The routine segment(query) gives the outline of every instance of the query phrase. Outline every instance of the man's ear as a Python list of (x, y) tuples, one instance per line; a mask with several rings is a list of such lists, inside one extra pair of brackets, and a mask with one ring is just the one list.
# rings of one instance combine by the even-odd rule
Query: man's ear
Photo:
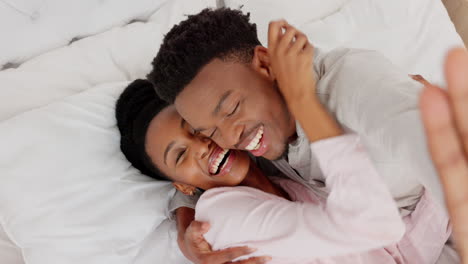
[(186, 195), (194, 195), (196, 190), (196, 187), (182, 183), (176, 182), (172, 182), (173, 186), (179, 191), (185, 194)]
[(255, 70), (262, 75), (272, 81), (274, 81), (275, 77), (271, 68), (270, 60), (267, 48), (260, 45), (259, 45), (255, 47), (252, 61), (252, 65)]

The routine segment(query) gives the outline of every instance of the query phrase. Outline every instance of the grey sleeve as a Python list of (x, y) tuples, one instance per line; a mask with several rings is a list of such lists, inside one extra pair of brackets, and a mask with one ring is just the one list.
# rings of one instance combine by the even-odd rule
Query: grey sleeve
[(437, 175), (429, 156), (419, 111), (418, 102), (419, 95), (422, 90), (422, 85), (408, 77), (407, 73), (392, 63), (380, 53), (368, 50), (348, 49), (337, 49), (319, 58), (319, 64), (314, 66), (319, 73), (320, 78), (317, 84), (317, 92), (320, 99), (335, 116), (343, 127), (359, 134), (376, 168), (387, 184), (400, 207), (410, 206), (419, 200), (423, 185), (443, 206), (443, 197)]
[(186, 207), (194, 209), (198, 200), (202, 193), (201, 191), (197, 190), (195, 194), (191, 196), (186, 195), (181, 192), (176, 190), (173, 196), (170, 200), (168, 206), (168, 213), (167, 217), (172, 220), (175, 220), (175, 212), (178, 208), (182, 207)]

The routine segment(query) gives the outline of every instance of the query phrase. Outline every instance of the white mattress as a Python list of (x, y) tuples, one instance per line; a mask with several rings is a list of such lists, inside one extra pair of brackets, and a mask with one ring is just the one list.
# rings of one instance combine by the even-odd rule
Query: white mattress
[[(0, 72), (0, 246), (0, 263), (187, 263), (177, 247), (174, 223), (166, 219), (165, 207), (173, 191), (168, 183), (151, 181), (132, 168), (119, 151), (119, 137), (114, 118), (114, 103), (120, 92), (131, 80), (145, 76), (165, 33), (186, 14), (195, 13), (207, 6), (214, 6), (222, 1), (201, 0), (145, 1), (81, 1), (79, 6), (75, 0), (0, 1), (0, 24), (6, 36), (0, 47), (0, 65), (8, 66)], [(287, 8), (282, 8), (283, 0), (225, 0), (226, 4), (233, 7), (243, 5), (243, 10), (251, 12), (253, 20), (258, 23), (260, 40), (265, 44), (268, 20), (285, 17), (301, 28), (310, 38), (314, 44), (326, 50), (341, 46), (365, 48), (379, 50), (409, 73), (423, 74), (429, 81), (443, 82), (442, 69), (443, 58), (450, 46), (463, 45), (440, 0), (330, 0), (325, 3), (319, 0), (291, 1)], [(23, 22), (20, 17), (36, 13), (34, 21)], [(70, 39), (79, 39), (68, 45)], [(127, 25), (131, 20), (141, 20)]]

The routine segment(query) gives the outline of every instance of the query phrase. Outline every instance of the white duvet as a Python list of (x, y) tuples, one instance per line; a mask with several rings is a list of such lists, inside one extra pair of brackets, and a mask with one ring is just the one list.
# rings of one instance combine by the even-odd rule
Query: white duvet
[[(119, 135), (115, 126), (114, 109), (115, 100), (128, 82), (145, 76), (165, 33), (186, 14), (193, 14), (207, 6), (214, 6), (223, 2), (211, 0), (136, 1), (84, 1), (82, 6), (75, 1), (24, 1), (0, 1), (0, 27), (5, 38), (0, 42), (0, 64), (5, 66), (0, 75), (0, 263), (187, 263), (177, 247), (174, 223), (166, 219), (166, 205), (173, 191), (169, 183), (151, 181), (129, 165), (119, 150)], [(429, 81), (442, 82), (442, 62), (446, 52), (452, 46), (463, 45), (441, 2), (437, 0), (373, 0), (287, 1), (287, 8), (282, 0), (226, 0), (225, 4), (232, 7), (242, 6), (243, 10), (250, 11), (254, 21), (258, 23), (259, 35), (265, 45), (268, 20), (284, 17), (307, 33), (313, 43), (325, 50), (340, 46), (365, 48), (379, 50), (409, 73), (423, 74)], [(21, 17), (36, 13), (36, 22), (22, 22)]]

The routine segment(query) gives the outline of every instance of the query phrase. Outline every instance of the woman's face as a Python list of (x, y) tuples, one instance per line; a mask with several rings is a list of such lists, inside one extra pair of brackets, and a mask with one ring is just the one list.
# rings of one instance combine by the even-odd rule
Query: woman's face
[(240, 184), (247, 174), (249, 169), (250, 159), (248, 155), (244, 152), (233, 150), (222, 149), (209, 139), (197, 135), (193, 135), (190, 127), (181, 117), (176, 110), (174, 106), (171, 105), (162, 110), (150, 123), (146, 136), (146, 151), (157, 168), (177, 184), (182, 184), (200, 188), (205, 190), (216, 187), (225, 186), (234, 186)]

